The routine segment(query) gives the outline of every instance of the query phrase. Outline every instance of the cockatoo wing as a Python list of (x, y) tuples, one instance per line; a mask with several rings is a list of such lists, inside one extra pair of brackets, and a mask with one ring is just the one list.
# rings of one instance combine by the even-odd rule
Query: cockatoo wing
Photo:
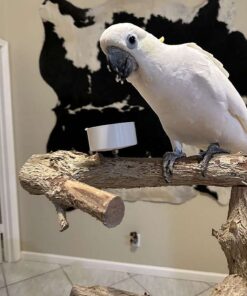
[(227, 95), (228, 101), (228, 110), (231, 115), (238, 120), (245, 132), (247, 133), (247, 113), (246, 106), (243, 99), (242, 98), (233, 86), (234, 85), (230, 85)]
[[(247, 132), (247, 112), (245, 104), (242, 98), (233, 86), (232, 84), (228, 84), (227, 91), (228, 110), (231, 115), (238, 120), (241, 125), (246, 132)], [(221, 72), (228, 78), (229, 74), (225, 69), (222, 63), (218, 60), (210, 53), (204, 50), (199, 46), (195, 43), (187, 43), (185, 45), (194, 49), (198, 51), (211, 62), (214, 63)]]
[(204, 50), (199, 46), (195, 43), (191, 42), (192, 43), (186, 43), (185, 45), (187, 46), (195, 49), (202, 53), (204, 56), (215, 64), (228, 79), (229, 75), (229, 74), (224, 67), (222, 63), (218, 60), (210, 53)]

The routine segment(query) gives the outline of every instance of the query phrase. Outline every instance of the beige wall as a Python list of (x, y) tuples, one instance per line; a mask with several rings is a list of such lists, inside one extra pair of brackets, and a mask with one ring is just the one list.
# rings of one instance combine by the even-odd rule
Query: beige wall
[[(157, 265), (197, 270), (220, 272), (226, 272), (226, 262), (218, 244), (215, 239), (211, 237), (211, 228), (218, 228), (226, 218), (227, 208), (219, 206), (215, 201), (205, 197), (197, 198), (179, 206), (141, 202), (133, 203), (126, 203), (126, 214), (123, 222), (119, 227), (109, 230), (86, 214), (76, 211), (69, 214), (70, 228), (63, 233), (59, 233), (55, 211), (52, 205), (43, 197), (32, 197), (19, 187), (19, 199), (22, 249), (27, 251), (42, 252), (118, 261)], [(57, 102), (55, 94), (42, 79), (39, 73), (38, 64), (39, 55), (43, 39), (43, 30), (38, 11), (41, 1), (25, 0), (20, 1), (8, 0), (0, 0), (0, 37), (4, 35), (10, 44), (10, 49), (14, 116), (15, 138), (17, 166), (18, 170), (31, 154), (44, 152), (49, 133), (54, 125), (55, 117), (51, 110)], [(142, 246), (135, 252), (131, 252), (128, 243), (128, 233), (135, 230), (142, 234)], [(5, 30), (2, 25), (2, 6), (4, 1), (6, 8)], [(243, 27), (247, 30), (246, 22), (238, 22)]]
[(5, 24), (5, 2), (2, 0), (0, 0), (0, 38), (4, 39), (2, 38), (4, 38)]

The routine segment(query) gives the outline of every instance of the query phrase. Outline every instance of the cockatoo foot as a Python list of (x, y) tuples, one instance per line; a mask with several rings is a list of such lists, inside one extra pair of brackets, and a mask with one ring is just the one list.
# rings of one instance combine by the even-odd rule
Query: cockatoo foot
[(181, 158), (186, 156), (186, 154), (181, 151), (175, 151), (173, 152), (166, 152), (163, 157), (163, 174), (166, 182), (169, 183), (170, 181), (170, 177), (172, 176), (174, 164), (177, 159)]
[(230, 152), (220, 147), (218, 143), (213, 143), (209, 145), (206, 151), (200, 152), (200, 156), (202, 157), (202, 162), (201, 160), (200, 165), (202, 170), (201, 172), (204, 177), (205, 177), (209, 162), (215, 154), (227, 154)]

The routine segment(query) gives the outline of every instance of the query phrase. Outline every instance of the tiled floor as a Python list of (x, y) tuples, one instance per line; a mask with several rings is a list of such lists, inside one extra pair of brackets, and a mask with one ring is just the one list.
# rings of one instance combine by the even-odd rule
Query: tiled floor
[(209, 296), (212, 289), (212, 283), (169, 279), (161, 277), (157, 277), (119, 272), (83, 268), (80, 264), (76, 263), (69, 266), (63, 266), (56, 264), (52, 264), (22, 260), (17, 263), (5, 263), (1, 264), (0, 275), (0, 296), (69, 296), (73, 284), (79, 284), (87, 286), (98, 285), (102, 285), (109, 286), (143, 295), (145, 292), (153, 296)]

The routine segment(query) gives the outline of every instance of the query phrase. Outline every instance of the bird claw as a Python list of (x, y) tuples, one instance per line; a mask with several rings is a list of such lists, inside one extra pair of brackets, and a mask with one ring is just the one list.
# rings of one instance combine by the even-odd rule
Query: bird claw
[(168, 184), (170, 181), (170, 179), (173, 173), (173, 168), (176, 160), (178, 159), (186, 156), (185, 153), (181, 152), (166, 152), (163, 157), (163, 175), (165, 179), (165, 180)]
[(204, 178), (206, 174), (206, 173), (209, 163), (209, 162), (213, 157), (216, 154), (227, 154), (230, 152), (220, 147), (218, 143), (213, 143), (209, 145), (206, 151), (203, 151), (199, 153), (199, 154), (202, 159), (201, 163), (200, 161), (201, 173)]

